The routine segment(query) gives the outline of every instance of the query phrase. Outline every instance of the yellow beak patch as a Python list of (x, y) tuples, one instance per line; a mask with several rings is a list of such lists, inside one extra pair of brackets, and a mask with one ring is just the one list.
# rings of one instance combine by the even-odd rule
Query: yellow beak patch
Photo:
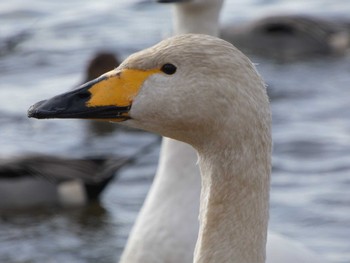
[(47, 100), (41, 101), (32, 106), (28, 111), (28, 116), (40, 119), (47, 118), (68, 118), (91, 119), (97, 119), (107, 121), (115, 121), (117, 122), (124, 121), (130, 118), (129, 113), (133, 101), (140, 91), (141, 87), (148, 77), (162, 71), (159, 69), (141, 70), (137, 69), (123, 69), (118, 71), (116, 70), (111, 71), (94, 80), (84, 84), (76, 89), (53, 97)]
[(89, 88), (91, 95), (90, 99), (86, 103), (86, 107), (115, 106), (122, 107), (131, 105), (133, 100), (139, 92), (142, 85), (147, 78), (151, 75), (160, 72), (160, 69), (153, 69), (144, 71), (135, 69), (124, 69), (120, 71), (110, 71), (103, 75), (103, 76), (107, 77), (99, 81)]

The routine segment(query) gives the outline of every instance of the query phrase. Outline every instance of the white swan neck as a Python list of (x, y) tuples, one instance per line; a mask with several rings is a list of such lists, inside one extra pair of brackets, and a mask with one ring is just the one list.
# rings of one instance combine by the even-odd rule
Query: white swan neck
[(167, 138), (163, 138), (158, 169), (152, 185), (135, 224), (133, 228), (121, 258), (120, 263), (153, 263), (157, 262), (178, 263), (188, 263), (193, 262), (193, 253), (198, 233), (199, 224), (198, 219), (200, 188), (200, 176), (198, 167), (195, 165), (197, 156), (193, 148), (187, 144)]
[(220, 35), (218, 25), (219, 21), (219, 17), (222, 4), (223, 0), (216, 0), (211, 3), (203, 4), (194, 4), (190, 3), (178, 4), (174, 6), (174, 24), (175, 34), (184, 34), (189, 33), (206, 34), (216, 36)]
[[(199, 153), (200, 159), (200, 165), (202, 176), (202, 186), (200, 210), (200, 229), (195, 251), (194, 260), (195, 263), (212, 263), (219, 262), (242, 263), (265, 263), (268, 216), (269, 192), (269, 176), (270, 174), (269, 155), (268, 151), (266, 159), (262, 156), (254, 157), (253, 152), (246, 154), (222, 150), (221, 152), (213, 151), (207, 155)], [(236, 145), (231, 149), (235, 149)]]

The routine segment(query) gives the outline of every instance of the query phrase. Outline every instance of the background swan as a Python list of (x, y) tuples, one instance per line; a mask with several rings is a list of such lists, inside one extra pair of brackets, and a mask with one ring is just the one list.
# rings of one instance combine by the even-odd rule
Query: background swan
[[(39, 118), (105, 118), (121, 121), (130, 126), (144, 129), (187, 142), (197, 149), (202, 176), (202, 186), (200, 212), (200, 229), (193, 262), (254, 262), (259, 263), (265, 262), (265, 249), (267, 233), (271, 144), (270, 113), (264, 84), (247, 58), (230, 44), (222, 40), (204, 35), (185, 35), (168, 39), (149, 49), (131, 56), (118, 68), (83, 86), (78, 90), (57, 96), (47, 101), (42, 101), (31, 107), (28, 116)], [(125, 82), (130, 89), (123, 89)], [(201, 67), (205, 60), (207, 67)]]
[[(199, 209), (200, 187), (201, 183), (199, 169), (196, 164), (197, 156), (193, 148), (185, 143), (168, 138), (163, 138), (157, 172), (152, 185), (130, 234), (120, 262), (124, 263), (131, 262), (144, 262), (148, 263), (161, 262), (177, 263), (181, 262), (188, 263), (193, 261), (193, 253), (198, 234), (199, 226), (198, 217)], [(224, 0), (209, 0), (175, 1), (171, 0), (166, 2), (179, 2), (173, 6), (173, 25), (175, 34), (196, 33), (202, 33), (218, 36), (220, 10), (223, 4)]]
[[(220, 11), (225, 0), (168, 0), (167, 3), (178, 3), (173, 6), (173, 22), (174, 32), (177, 34), (195, 33), (202, 34), (206, 34), (215, 36), (219, 36), (219, 21)], [(165, 1), (159, 0), (157, 2), (163, 2)]]

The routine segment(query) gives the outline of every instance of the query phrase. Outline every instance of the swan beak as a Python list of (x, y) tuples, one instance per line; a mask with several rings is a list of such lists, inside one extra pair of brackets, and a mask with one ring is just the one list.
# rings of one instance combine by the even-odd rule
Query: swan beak
[(50, 99), (38, 102), (30, 107), (28, 111), (28, 116), (39, 119), (56, 118), (98, 119), (117, 122), (124, 121), (130, 118), (129, 113), (133, 100), (140, 90), (144, 81), (151, 75), (161, 70), (150, 70), (126, 69), (120, 70), (116, 69), (105, 74), (96, 79), (86, 83), (75, 90), (58, 95)]

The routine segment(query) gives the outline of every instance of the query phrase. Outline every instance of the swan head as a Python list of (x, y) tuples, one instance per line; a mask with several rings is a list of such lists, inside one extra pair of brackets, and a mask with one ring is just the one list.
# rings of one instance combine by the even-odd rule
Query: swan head
[(249, 59), (228, 42), (208, 35), (189, 34), (177, 36), (167, 39), (152, 47), (132, 55), (128, 58), (117, 68), (84, 85), (77, 89), (54, 97), (48, 100), (39, 102), (29, 109), (28, 116), (38, 118), (83, 118), (119, 122), (131, 127), (143, 129), (192, 144), (201, 143), (210, 136), (217, 134), (227, 125), (236, 125), (244, 132), (246, 123), (261, 123), (269, 117), (269, 107), (264, 84)]

